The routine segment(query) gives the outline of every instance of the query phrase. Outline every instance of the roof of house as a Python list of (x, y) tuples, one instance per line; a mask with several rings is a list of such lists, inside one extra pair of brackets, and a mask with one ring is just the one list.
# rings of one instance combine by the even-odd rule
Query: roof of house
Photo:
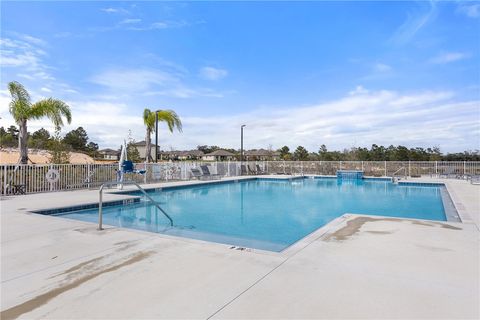
[(206, 154), (206, 156), (234, 156), (236, 155), (228, 151), (220, 149), (210, 153)]
[(245, 155), (248, 156), (279, 156), (280, 154), (280, 152), (271, 150), (259, 149), (257, 150), (251, 150), (245, 151)]
[(115, 150), (108, 148), (104, 149), (102, 149), (98, 151), (99, 153), (104, 154), (112, 155), (116, 155), (120, 152), (117, 150)]
[(203, 156), (204, 154), (204, 152), (200, 150), (191, 150), (189, 151), (183, 151), (184, 156), (185, 155), (198, 156)]
[(164, 155), (179, 156), (193, 156), (197, 157), (205, 155), (204, 154), (202, 151), (198, 150), (190, 150), (182, 151), (178, 150), (176, 151), (163, 151), (160, 153)]

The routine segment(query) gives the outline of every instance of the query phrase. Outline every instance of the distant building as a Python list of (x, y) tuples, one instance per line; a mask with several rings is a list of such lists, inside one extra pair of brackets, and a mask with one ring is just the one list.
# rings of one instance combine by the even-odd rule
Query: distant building
[[(144, 141), (140, 141), (132, 144), (138, 150), (140, 158), (145, 160), (146, 158), (146, 142)], [(150, 152), (152, 159), (155, 159), (155, 144), (152, 143), (151, 145)]]
[(118, 160), (119, 152), (118, 150), (115, 150), (107, 148), (105, 149), (99, 150), (98, 153), (99, 153), (101, 158), (107, 160)]
[(162, 160), (201, 160), (204, 155), (203, 151), (197, 150), (191, 150), (187, 151), (162, 151), (160, 154)]
[(207, 161), (223, 161), (236, 160), (236, 155), (228, 151), (220, 149), (210, 153), (203, 155), (202, 160)]
[(244, 154), (244, 159), (248, 161), (261, 161), (274, 160), (272, 161), (280, 160), (280, 152), (271, 150), (259, 149), (257, 150), (253, 150), (245, 151)]

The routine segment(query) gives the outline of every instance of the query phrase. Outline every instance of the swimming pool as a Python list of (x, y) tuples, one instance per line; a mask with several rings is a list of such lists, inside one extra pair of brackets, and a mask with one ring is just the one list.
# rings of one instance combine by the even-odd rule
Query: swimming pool
[[(154, 198), (173, 219), (174, 227), (169, 227), (169, 221), (150, 203), (146, 201), (104, 207), (103, 214), (104, 224), (173, 235), (271, 251), (281, 251), (336, 218), (346, 213), (363, 214), (447, 221), (442, 198), (442, 185), (395, 184), (386, 180), (366, 179), (344, 180), (333, 178), (302, 178), (297, 179), (255, 179), (234, 181), (150, 190), (149, 195)], [(98, 208), (52, 213), (50, 214), (83, 221), (98, 222)], [(132, 194), (141, 194), (134, 192), (128, 192)]]

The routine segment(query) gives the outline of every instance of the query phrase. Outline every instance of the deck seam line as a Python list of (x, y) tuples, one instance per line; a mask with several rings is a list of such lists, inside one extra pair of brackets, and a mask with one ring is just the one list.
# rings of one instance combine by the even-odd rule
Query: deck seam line
[(296, 252), (289, 256), (283, 261), (271, 270), (261, 277), (248, 287), (232, 299), (226, 303), (216, 311), (205, 319), (209, 320), (235, 301), (236, 300), (241, 296), (252, 288), (267, 277), (284, 264), (299, 253), (318, 240), (324, 236), (329, 232), (327, 230), (327, 232), (320, 235), (314, 240), (307, 244), (302, 248), (296, 251)]

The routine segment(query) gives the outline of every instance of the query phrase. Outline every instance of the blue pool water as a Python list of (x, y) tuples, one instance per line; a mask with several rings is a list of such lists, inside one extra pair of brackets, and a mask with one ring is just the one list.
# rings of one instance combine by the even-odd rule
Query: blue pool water
[[(272, 180), (260, 179), (237, 182), (201, 185), (180, 188), (166, 189), (150, 194), (174, 220), (174, 227), (170, 227), (167, 220), (155, 207), (144, 201), (127, 205), (105, 207), (103, 215), (104, 224), (137, 229), (260, 249), (275, 251), (280, 251), (336, 218), (346, 213), (353, 213), (446, 221), (441, 195), (440, 186), (405, 186), (394, 184), (389, 181), (369, 180), (306, 179)], [(97, 222), (98, 216), (97, 208), (57, 214), (70, 218), (86, 221)]]

